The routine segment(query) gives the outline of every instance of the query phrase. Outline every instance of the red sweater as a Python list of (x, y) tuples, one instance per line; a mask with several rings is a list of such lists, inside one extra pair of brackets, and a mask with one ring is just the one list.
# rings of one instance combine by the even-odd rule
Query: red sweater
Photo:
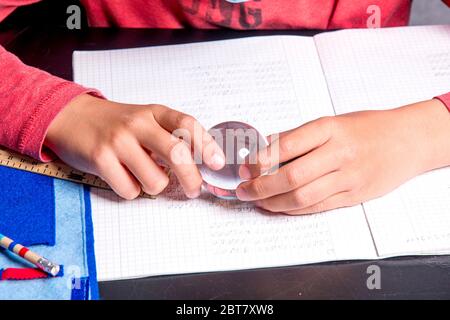
[[(190, 26), (198, 28), (218, 28), (223, 27), (237, 29), (320, 29), (365, 28), (372, 13), (373, 5), (377, 5), (380, 13), (379, 27), (401, 26), (408, 24), (411, 0), (320, 0), (247, 0), (89, 0), (80, 0), (86, 9), (90, 26), (99, 27), (113, 26), (126, 27), (175, 28)], [(25, 65), (18, 59), (0, 46), (0, 144), (12, 149), (41, 160), (48, 160), (40, 151), (49, 125), (61, 109), (75, 97), (86, 92), (95, 93), (95, 91), (56, 77), (37, 69)], [(35, 3), (40, 0), (0, 0), (0, 22), (19, 6)], [(450, 93), (437, 97), (450, 109)], [(450, 0), (442, 0), (449, 5)]]

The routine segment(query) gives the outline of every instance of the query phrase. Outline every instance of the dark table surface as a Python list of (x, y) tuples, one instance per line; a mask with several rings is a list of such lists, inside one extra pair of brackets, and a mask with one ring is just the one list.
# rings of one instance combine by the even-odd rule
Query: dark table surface
[[(373, 261), (336, 262), (299, 266), (239, 271), (170, 276), (160, 276), (141, 279), (103, 282), (99, 285), (102, 299), (450, 299), (450, 256), (429, 256), (427, 257), (404, 257)], [(215, 31), (180, 30), (138, 30), (88, 29), (80, 31), (72, 31), (56, 28), (33, 28), (0, 32), (0, 42), (9, 50), (17, 55), (26, 63), (40, 68), (66, 79), (72, 79), (71, 55), (74, 49), (85, 50), (122, 48), (205, 41), (270, 34), (294, 34), (308, 36), (315, 35), (314, 31), (241, 32), (225, 30)], [(369, 276), (366, 269), (372, 265), (380, 266), (381, 277), (381, 289), (368, 290), (366, 282)]]

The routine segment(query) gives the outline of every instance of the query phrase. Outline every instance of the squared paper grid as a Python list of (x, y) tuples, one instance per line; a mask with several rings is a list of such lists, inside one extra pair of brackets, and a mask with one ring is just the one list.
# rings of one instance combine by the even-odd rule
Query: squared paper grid
[[(171, 185), (170, 190), (156, 200), (141, 199), (131, 202), (121, 201), (109, 191), (93, 189), (92, 198), (99, 280), (104, 280), (162, 274), (239, 269), (287, 265), (332, 260), (377, 257), (361, 206), (307, 217), (293, 217), (264, 215), (245, 204), (219, 201), (205, 194), (199, 200), (185, 201), (176, 185)], [(193, 115), (206, 127), (228, 120), (239, 120), (252, 124), (265, 134), (286, 130), (318, 117), (334, 114), (313, 40), (309, 38), (282, 36), (255, 38), (207, 43), (125, 50), (90, 52), (75, 52), (74, 57), (75, 80), (83, 85), (100, 89), (108, 98), (129, 103), (161, 103)]]
[[(385, 109), (430, 98), (448, 90), (450, 73), (449, 26), (373, 30), (351, 30), (319, 35), (314, 38), (316, 48), (309, 39), (298, 37), (275, 37), (227, 41), (202, 44), (107, 52), (78, 52), (74, 58), (77, 81), (85, 85), (100, 88), (107, 97), (124, 102), (144, 103), (155, 102), (162, 103), (194, 115), (207, 127), (226, 120), (239, 120), (254, 124), (265, 134), (290, 128), (321, 116), (340, 113), (366, 109)], [(198, 201), (181, 202), (180, 190), (173, 184), (165, 198), (159, 198), (157, 203), (142, 203), (143, 198), (131, 205), (118, 200), (111, 192), (96, 190), (92, 194), (100, 280), (162, 274), (224, 270), (286, 265), (330, 260), (376, 258), (375, 243), (379, 257), (408, 254), (435, 254), (449, 252), (449, 170), (440, 169), (414, 179), (385, 197), (364, 204), (365, 216), (360, 206), (309, 217), (286, 217), (274, 220), (242, 205), (217, 201), (205, 195)], [(296, 241), (307, 243), (306, 247), (296, 246)], [(217, 79), (210, 75), (222, 75)]]
[[(318, 35), (315, 39), (334, 108), (338, 114), (368, 109), (377, 110), (387, 109), (433, 98), (450, 90), (450, 25), (366, 30), (349, 30)], [(444, 168), (427, 173), (408, 182), (384, 197), (367, 202), (363, 206), (380, 256), (419, 254), (450, 253), (450, 168)]]

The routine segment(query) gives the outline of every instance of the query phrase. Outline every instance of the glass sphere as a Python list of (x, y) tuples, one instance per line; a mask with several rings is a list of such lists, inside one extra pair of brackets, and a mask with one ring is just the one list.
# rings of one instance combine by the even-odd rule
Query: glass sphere
[(222, 199), (233, 200), (237, 199), (235, 191), (238, 186), (244, 181), (239, 176), (239, 169), (242, 164), (247, 163), (252, 163), (258, 150), (265, 148), (268, 144), (267, 139), (254, 128), (246, 123), (234, 121), (219, 123), (207, 131), (222, 149), (225, 155), (226, 161), (225, 167), (218, 171), (214, 171), (204, 164), (199, 165), (199, 169), (203, 179), (203, 184), (206, 190), (217, 197)]

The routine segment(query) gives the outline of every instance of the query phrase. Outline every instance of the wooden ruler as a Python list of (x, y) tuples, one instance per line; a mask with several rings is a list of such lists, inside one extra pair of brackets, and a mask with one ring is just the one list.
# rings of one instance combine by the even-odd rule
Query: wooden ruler
[[(104, 189), (112, 190), (111, 189), (108, 184), (98, 177), (94, 175), (82, 172), (71, 167), (59, 160), (47, 163), (42, 163), (31, 158), (11, 151), (5, 148), (0, 146), (0, 166), (3, 166), (30, 172), (47, 176), (59, 179), (66, 180)], [(153, 199), (156, 197), (142, 193), (141, 196)]]

